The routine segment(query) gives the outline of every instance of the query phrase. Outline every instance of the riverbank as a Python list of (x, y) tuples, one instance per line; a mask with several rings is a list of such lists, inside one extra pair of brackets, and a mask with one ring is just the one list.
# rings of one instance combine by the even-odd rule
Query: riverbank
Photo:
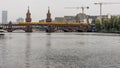
[(120, 31), (100, 31), (100, 33), (115, 33), (120, 34)]

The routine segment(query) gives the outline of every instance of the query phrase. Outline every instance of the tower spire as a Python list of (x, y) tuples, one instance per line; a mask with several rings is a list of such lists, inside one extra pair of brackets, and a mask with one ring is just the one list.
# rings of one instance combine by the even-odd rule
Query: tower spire
[(28, 10), (26, 14), (26, 22), (31, 22), (31, 14), (29, 9), (29, 5), (28, 7)]
[(50, 8), (48, 6), (48, 11), (47, 15), (46, 22), (51, 22), (52, 21), (51, 17)]
[(48, 7), (48, 13), (50, 13), (50, 7)]
[(30, 13), (29, 9), (29, 5), (28, 8), (28, 13)]

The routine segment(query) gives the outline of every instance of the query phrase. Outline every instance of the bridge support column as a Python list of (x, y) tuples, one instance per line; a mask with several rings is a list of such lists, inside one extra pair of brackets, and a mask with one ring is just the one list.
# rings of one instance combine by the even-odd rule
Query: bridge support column
[(46, 32), (54, 32), (54, 29), (52, 25), (48, 25), (46, 29)]
[(12, 30), (7, 30), (8, 32), (12, 32)]
[(32, 32), (32, 28), (29, 24), (27, 27), (26, 25), (26, 29), (25, 32)]
[(10, 21), (8, 25), (8, 30), (6, 31), (11, 32), (12, 32), (12, 22)]

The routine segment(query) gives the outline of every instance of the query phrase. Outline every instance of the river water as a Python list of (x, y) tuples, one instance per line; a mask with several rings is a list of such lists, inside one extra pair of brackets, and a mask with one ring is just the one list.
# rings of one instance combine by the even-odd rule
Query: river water
[(2, 34), (0, 37), (0, 68), (120, 68), (120, 35), (118, 34), (92, 33), (5, 33), (4, 37)]

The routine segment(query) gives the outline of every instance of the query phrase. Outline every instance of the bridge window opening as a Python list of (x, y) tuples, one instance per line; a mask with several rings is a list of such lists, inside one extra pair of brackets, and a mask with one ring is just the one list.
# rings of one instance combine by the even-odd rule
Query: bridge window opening
[(25, 28), (25, 26), (22, 27)]
[(22, 26), (19, 27), (22, 28)]
[(15, 28), (15, 26), (11, 26), (14, 28)]
[(15, 26), (16, 29), (18, 26)]
[(17, 30), (12, 31), (14, 32), (25, 32), (25, 31), (21, 29), (17, 29)]

